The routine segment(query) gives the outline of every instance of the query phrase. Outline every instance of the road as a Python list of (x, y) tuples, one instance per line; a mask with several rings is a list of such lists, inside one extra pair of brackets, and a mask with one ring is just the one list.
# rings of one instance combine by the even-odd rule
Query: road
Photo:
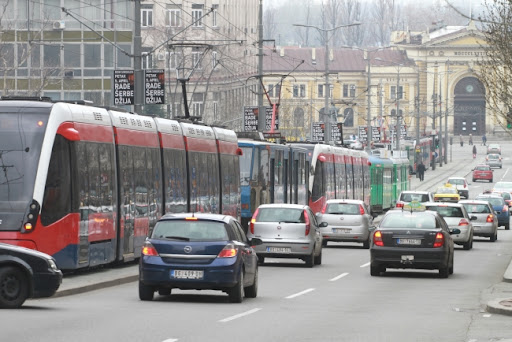
[[(460, 245), (456, 247), (454, 274), (447, 279), (439, 279), (436, 271), (419, 271), (391, 270), (381, 277), (371, 277), (369, 270), (369, 251), (356, 244), (345, 243), (331, 244), (323, 250), (323, 265), (309, 269), (300, 260), (270, 259), (261, 267), (258, 298), (247, 299), (241, 304), (230, 304), (225, 294), (213, 291), (174, 291), (171, 297), (156, 296), (154, 302), (142, 302), (138, 299), (136, 282), (71, 296), (27, 301), (24, 307), (18, 310), (2, 311), (2, 341), (143, 341), (147, 342), (196, 341), (223, 341), (237, 339), (247, 341), (437, 341), (457, 342), (504, 341), (512, 338), (512, 317), (485, 312), (485, 304), (500, 284), (504, 271), (512, 259), (512, 230), (506, 231), (501, 227), (498, 234), (498, 241), (492, 244), (489, 239), (475, 238), (474, 249), (465, 252)], [(443, 170), (427, 171), (424, 182), (419, 186), (434, 187), (448, 175), (455, 173), (448, 163)], [(463, 149), (454, 145), (453, 163), (469, 169), (473, 162), (469, 146)], [(506, 156), (503, 169), (495, 171), (495, 182), (505, 178), (512, 179), (509, 170), (512, 166), (512, 159)], [(470, 184), (470, 198), (491, 185), (479, 182)], [(503, 145), (505, 151), (512, 151), (512, 144)], [(510, 296), (512, 297), (512, 285), (509, 283)]]

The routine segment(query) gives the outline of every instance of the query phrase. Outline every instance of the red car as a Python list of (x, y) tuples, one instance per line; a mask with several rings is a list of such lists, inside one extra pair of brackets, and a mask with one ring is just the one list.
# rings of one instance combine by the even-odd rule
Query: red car
[(488, 180), (489, 182), (493, 182), (493, 172), (489, 165), (485, 165), (481, 164), (483, 165), (478, 165), (473, 169), (473, 173), (472, 178), (474, 183), (477, 180)]

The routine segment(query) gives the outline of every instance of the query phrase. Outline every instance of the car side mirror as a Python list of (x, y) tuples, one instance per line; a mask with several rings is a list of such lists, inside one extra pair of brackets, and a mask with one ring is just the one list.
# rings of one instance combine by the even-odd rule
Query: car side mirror
[(460, 234), (461, 232), (462, 231), (458, 228), (452, 228), (454, 229), (450, 229), (450, 232), (449, 230), (450, 235), (455, 234)]
[(249, 243), (250, 243), (251, 246), (257, 246), (263, 244), (263, 241), (259, 238), (252, 238)]
[(327, 227), (328, 225), (328, 223), (326, 222), (321, 222), (319, 226), (321, 228)]

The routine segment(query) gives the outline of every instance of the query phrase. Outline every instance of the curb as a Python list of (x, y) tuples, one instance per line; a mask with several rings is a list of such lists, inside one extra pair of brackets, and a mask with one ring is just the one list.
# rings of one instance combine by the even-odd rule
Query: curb
[(487, 303), (486, 310), (487, 312), (505, 315), (512, 316), (512, 298), (502, 298), (498, 299), (492, 300)]
[(92, 284), (73, 287), (59, 291), (57, 291), (53, 297), (62, 297), (77, 294), (79, 294), (95, 290), (111, 287), (128, 283), (138, 280), (139, 274), (135, 275), (131, 275), (110, 280), (101, 282), (93, 283)]

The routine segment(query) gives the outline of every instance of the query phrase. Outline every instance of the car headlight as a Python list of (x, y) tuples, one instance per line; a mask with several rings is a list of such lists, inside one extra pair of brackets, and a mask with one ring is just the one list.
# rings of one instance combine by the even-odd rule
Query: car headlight
[(52, 259), (48, 259), (48, 263), (51, 269), (55, 271), (59, 271), (59, 270), (54, 260)]

